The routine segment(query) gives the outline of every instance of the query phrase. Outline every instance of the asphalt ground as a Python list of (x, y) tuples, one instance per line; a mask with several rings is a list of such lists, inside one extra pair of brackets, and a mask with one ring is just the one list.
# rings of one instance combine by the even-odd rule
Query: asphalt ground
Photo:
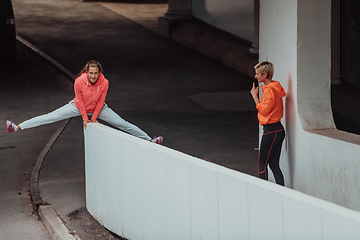
[[(135, 124), (147, 132), (150, 136), (164, 135), (166, 146), (200, 158), (206, 158), (216, 163), (254, 175), (256, 154), (252, 151), (258, 144), (258, 127), (255, 111), (210, 111), (193, 101), (188, 97), (204, 93), (248, 93), (253, 80), (217, 62), (179, 45), (115, 13), (95, 2), (81, 2), (70, 0), (63, 1), (47, 0), (43, 1), (15, 0), (14, 4), (17, 20), (17, 33), (57, 61), (71, 72), (77, 74), (89, 59), (96, 59), (103, 64), (105, 77), (111, 82), (106, 102), (125, 119)], [(236, 103), (230, 102), (223, 106), (238, 104), (242, 106), (242, 102)]]
[(0, 160), (1, 164), (0, 171), (0, 240), (24, 239), (33, 240), (40, 240), (51, 239), (50, 235), (38, 218), (37, 214), (33, 212), (33, 208), (30, 199), (30, 189), (29, 182), (32, 169), (38, 156), (57, 127), (57, 123), (17, 134), (7, 134), (5, 122), (8, 118), (17, 122), (23, 119), (48, 111), (58, 106), (58, 102), (63, 101), (72, 95), (69, 83), (60, 73), (41, 61), (41, 60), (18, 46), (17, 65), (12, 68), (2, 68), (2, 82), (0, 90), (0, 107), (1, 111), (0, 120), (2, 127), (0, 133)]
[[(164, 145), (211, 162), (256, 176), (256, 165), (257, 153), (254, 149), (258, 144), (258, 125), (255, 111), (249, 109), (250, 90), (253, 79), (202, 55), (177, 44), (94, 2), (81, 2), (69, 0), (62, 1), (48, 0), (39, 1), (25, 0), (13, 0), (17, 26), (17, 34), (43, 51), (75, 75), (79, 72), (88, 60), (95, 59), (103, 64), (105, 77), (110, 81), (110, 87), (106, 103), (124, 118), (144, 130), (151, 136), (160, 135), (164, 136)], [(114, 238), (102, 229), (88, 214), (85, 208), (83, 132), (80, 118), (75, 118), (70, 121), (45, 158), (40, 174), (39, 185), (43, 201), (55, 208), (68, 228), (83, 239)], [(27, 101), (37, 110), (28, 109), (27, 113), (10, 119), (17, 123), (36, 115), (48, 112), (65, 104), (73, 98), (72, 89), (67, 87), (55, 89), (65, 92), (60, 100), (50, 99), (55, 104), (49, 105), (46, 100), (34, 102), (30, 97)], [(40, 73), (42, 66), (38, 66), (35, 78), (54, 80)], [(42, 89), (35, 94), (37, 99), (42, 99), (46, 89)], [(32, 134), (35, 129), (30, 129), (13, 135)], [(245, 106), (237, 109), (229, 108), (234, 105)], [(247, 100), (242, 103), (243, 96), (248, 96)], [(234, 95), (240, 101), (234, 103)], [(35, 128), (41, 132), (45, 127)], [(57, 124), (50, 124), (54, 129)]]

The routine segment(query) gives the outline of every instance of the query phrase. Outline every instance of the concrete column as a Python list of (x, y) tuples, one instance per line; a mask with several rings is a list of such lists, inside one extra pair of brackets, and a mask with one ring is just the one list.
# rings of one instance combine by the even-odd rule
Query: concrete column
[(165, 16), (166, 19), (177, 20), (186, 20), (191, 19), (192, 15), (192, 13), (191, 0), (169, 0), (168, 2), (169, 8)]
[(165, 13), (164, 17), (159, 17), (159, 34), (160, 34), (167, 37), (171, 37), (171, 30), (174, 25), (180, 21), (189, 20), (192, 18), (192, 9), (191, 0), (169, 0), (168, 2), (169, 8), (167, 12), (168, 13)]
[(334, 84), (339, 84), (341, 83), (340, 56), (340, 0), (332, 0), (332, 7), (331, 28), (331, 79), (331, 83)]
[(260, 4), (260, 0), (254, 0), (254, 43), (253, 41), (252, 46), (249, 50), (249, 55), (252, 57), (254, 57), (258, 58), (259, 52), (259, 20)]

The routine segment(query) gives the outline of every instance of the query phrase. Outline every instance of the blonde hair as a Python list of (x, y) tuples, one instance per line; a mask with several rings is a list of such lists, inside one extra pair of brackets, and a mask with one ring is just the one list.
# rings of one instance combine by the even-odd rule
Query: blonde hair
[(264, 75), (262, 74), (267, 73), (267, 79), (272, 79), (274, 74), (274, 66), (271, 62), (265, 61), (264, 61), (257, 63), (254, 67), (254, 69), (258, 70), (261, 75)]
[(80, 72), (78, 75), (78, 78), (81, 74), (86, 73), (88, 72), (90, 67), (93, 67), (98, 68), (99, 72), (102, 73), (103, 71), (103, 69), (101, 65), (98, 61), (92, 60), (90, 60), (84, 67)]

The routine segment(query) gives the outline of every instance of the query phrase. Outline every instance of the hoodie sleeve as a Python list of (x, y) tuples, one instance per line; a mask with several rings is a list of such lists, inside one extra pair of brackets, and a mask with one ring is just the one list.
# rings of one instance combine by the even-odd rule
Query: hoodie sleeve
[(259, 102), (256, 106), (256, 107), (259, 113), (264, 116), (268, 115), (273, 109), (275, 104), (275, 96), (273, 90), (270, 88), (268, 88), (267, 91), (263, 91), (263, 95), (261, 98), (260, 104)]
[(80, 85), (81, 85), (81, 81), (78, 77), (75, 81), (74, 86), (75, 97), (75, 101), (76, 105), (79, 110), (81, 115), (82, 115), (83, 120), (88, 120), (88, 115), (87, 117), (86, 109), (82, 93), (82, 89)]
[(104, 85), (102, 86), (98, 86), (98, 90), (101, 91), (101, 94), (99, 99), (97, 103), (96, 104), (91, 120), (96, 120), (102, 109), (104, 105), (106, 97), (108, 90), (109, 84), (107, 80), (105, 78)]

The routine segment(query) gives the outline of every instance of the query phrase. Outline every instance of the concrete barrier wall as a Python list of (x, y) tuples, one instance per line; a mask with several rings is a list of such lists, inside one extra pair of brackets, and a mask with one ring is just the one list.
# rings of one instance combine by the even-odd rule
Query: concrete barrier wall
[(226, 239), (313, 239), (360, 239), (360, 213), (254, 177), (216, 165), (164, 147), (131, 136), (100, 124), (89, 124), (85, 133), (86, 183), (86, 198), (88, 211), (104, 226), (115, 233), (128, 239), (169, 239), (173, 240), (196, 239)]

